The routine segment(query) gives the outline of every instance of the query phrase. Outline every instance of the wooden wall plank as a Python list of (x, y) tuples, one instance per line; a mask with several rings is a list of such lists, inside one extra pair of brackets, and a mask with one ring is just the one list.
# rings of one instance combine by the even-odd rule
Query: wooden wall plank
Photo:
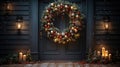
[[(3, 4), (6, 3), (4, 2), (8, 0), (1, 0), (0, 7), (0, 22), (1, 20), (0, 27), (0, 55), (11, 53), (13, 53), (17, 50), (22, 50), (29, 49), (31, 44), (30, 39), (31, 39), (30, 36), (31, 38), (30, 33), (30, 24), (31, 24), (30, 20), (31, 14), (30, 12), (31, 8), (30, 9), (31, 5), (30, 2), (32, 1), (28, 0), (9, 0), (13, 5), (13, 9), (12, 13), (9, 14), (5, 16), (5, 10), (2, 9), (5, 8)], [(16, 17), (18, 16), (22, 16), (23, 18), (24, 23), (23, 24), (23, 29), (22, 27), (21, 32), (22, 33), (18, 34), (18, 30), (16, 28)]]
[[(104, 0), (106, 1), (102, 0), (94, 0), (95, 7), (94, 12), (95, 10), (94, 15), (95, 13), (95, 17), (94, 21), (95, 20), (94, 24), (95, 30), (94, 28), (95, 43), (97, 47), (99, 42), (100, 43), (99, 45), (103, 44), (108, 46), (112, 49), (111, 50), (113, 49), (118, 50), (120, 49), (120, 44), (119, 46), (120, 42), (119, 43), (120, 39), (120, 33), (119, 29), (120, 31), (119, 25), (120, 27), (120, 10), (119, 5), (120, 7), (119, 1), (109, 0)], [(109, 16), (110, 18), (110, 22), (111, 20), (110, 25), (110, 31), (106, 33), (106, 30), (105, 30), (103, 25), (105, 24), (102, 22), (100, 21), (102, 21), (104, 16)], [(112, 53), (115, 53), (113, 50)], [(100, 41), (102, 40), (103, 42)]]

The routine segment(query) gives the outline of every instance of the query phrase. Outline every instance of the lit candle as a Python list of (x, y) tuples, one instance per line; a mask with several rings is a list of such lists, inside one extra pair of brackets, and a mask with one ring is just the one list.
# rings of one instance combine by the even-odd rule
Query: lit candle
[(102, 57), (106, 56), (105, 55), (105, 49), (106, 48), (102, 47)]
[(23, 55), (23, 61), (26, 61), (26, 55)]
[(111, 54), (109, 54), (108, 59), (111, 60)]
[(23, 53), (21, 52), (19, 52), (19, 61), (22, 61), (23, 55)]
[(108, 55), (108, 50), (106, 50), (105, 52), (105, 56), (107, 59)]
[(97, 55), (100, 56), (100, 51), (97, 51)]

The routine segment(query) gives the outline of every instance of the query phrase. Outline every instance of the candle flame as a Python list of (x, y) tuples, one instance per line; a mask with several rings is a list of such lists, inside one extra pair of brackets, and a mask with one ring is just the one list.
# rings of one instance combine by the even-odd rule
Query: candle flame
[(102, 57), (106, 56), (105, 55), (105, 47), (102, 47)]
[(26, 55), (22, 55), (25, 57), (26, 57)]
[(111, 54), (108, 55), (111, 56)]
[(23, 54), (21, 51), (19, 54)]
[(105, 49), (105, 47), (102, 47), (102, 49)]
[(107, 58), (108, 54), (108, 50), (105, 51), (105, 55)]

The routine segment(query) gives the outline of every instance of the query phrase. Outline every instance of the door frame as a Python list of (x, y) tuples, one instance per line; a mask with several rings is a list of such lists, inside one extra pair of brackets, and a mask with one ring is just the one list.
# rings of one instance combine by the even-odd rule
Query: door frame
[[(40, 0), (30, 0), (31, 2), (31, 22), (30, 26), (31, 30), (30, 28), (31, 33), (30, 31), (31, 38), (31, 42), (32, 42), (30, 47), (32, 55), (32, 58), (35, 60), (40, 60), (39, 51), (40, 53), (39, 48), (39, 37), (40, 35), (39, 28), (38, 24), (39, 26), (39, 20), (40, 22), (39, 18), (38, 14), (39, 16), (39, 8), (38, 10), (39, 3), (38, 5), (39, 1)], [(90, 51), (89, 50), (93, 48), (93, 42), (94, 34), (93, 36), (94, 32), (94, 28), (93, 30), (94, 26), (93, 27), (94, 23), (94, 0), (86, 0), (86, 4), (87, 8), (86, 7), (87, 11), (86, 20), (87, 21), (86, 26), (87, 26), (86, 31), (86, 53)]]

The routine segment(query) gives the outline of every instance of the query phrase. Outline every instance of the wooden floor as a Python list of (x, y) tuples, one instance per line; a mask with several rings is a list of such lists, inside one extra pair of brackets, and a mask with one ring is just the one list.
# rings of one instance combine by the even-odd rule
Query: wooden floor
[(44, 63), (46, 62), (42, 63), (38, 63), (32, 64), (17, 64), (5, 65), (1, 65), (0, 67), (120, 67), (119, 65), (113, 64), (82, 64), (69, 62), (61, 63), (55, 63), (51, 62), (53, 63), (49, 62)]

